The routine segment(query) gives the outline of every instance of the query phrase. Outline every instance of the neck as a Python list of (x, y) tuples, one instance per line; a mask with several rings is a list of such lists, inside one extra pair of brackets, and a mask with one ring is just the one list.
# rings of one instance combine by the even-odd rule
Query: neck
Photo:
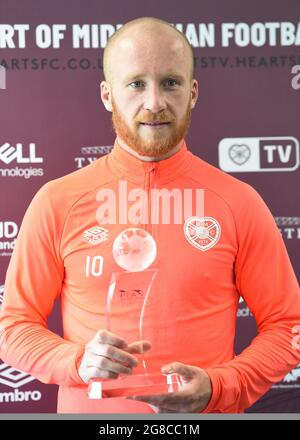
[(126, 144), (121, 138), (117, 137), (117, 140), (120, 146), (126, 151), (135, 157), (145, 162), (158, 162), (169, 158), (177, 153), (181, 148), (183, 144), (183, 139), (174, 147), (167, 153), (163, 155), (158, 157), (144, 156), (141, 155), (133, 149)]

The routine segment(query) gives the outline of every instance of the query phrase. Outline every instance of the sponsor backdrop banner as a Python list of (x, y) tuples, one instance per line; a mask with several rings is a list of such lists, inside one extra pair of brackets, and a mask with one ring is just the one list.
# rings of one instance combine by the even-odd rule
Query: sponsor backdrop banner
[[(300, 17), (299, 0), (274, 1), (197, 0), (187, 1), (184, 5), (168, 0), (161, 2), (142, 2), (135, 0), (112, 0), (34, 1), (0, 0), (0, 287), (0, 308), (6, 271), (24, 213), (36, 191), (46, 182), (85, 166), (110, 151), (115, 137), (111, 122), (111, 114), (106, 111), (99, 98), (99, 84), (102, 79), (102, 55), (109, 36), (125, 22), (140, 16), (154, 16), (171, 22), (188, 37), (193, 47), (196, 66), (196, 77), (200, 85), (200, 96), (193, 114), (191, 129), (186, 139), (189, 148), (203, 159), (251, 185), (260, 193), (271, 210), (282, 234), (298, 278), (300, 274), (299, 140), (300, 136), (299, 112), (300, 96)], [(57, 386), (43, 384), (27, 374), (13, 368), (0, 361), (0, 413), (56, 412)], [(300, 368), (294, 370), (251, 408), (248, 412), (300, 412)], [(237, 318), (236, 353), (240, 353), (250, 342), (256, 333), (255, 322), (246, 304), (241, 302)], [(58, 303), (49, 321), (50, 328), (61, 333)]]

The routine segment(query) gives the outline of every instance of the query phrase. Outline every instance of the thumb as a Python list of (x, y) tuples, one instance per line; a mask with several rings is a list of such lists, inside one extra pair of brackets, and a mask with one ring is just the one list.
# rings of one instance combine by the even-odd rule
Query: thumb
[(141, 340), (132, 343), (128, 345), (127, 349), (124, 351), (127, 351), (132, 354), (142, 354), (145, 352), (150, 350), (151, 349), (151, 345), (150, 341), (145, 340)]

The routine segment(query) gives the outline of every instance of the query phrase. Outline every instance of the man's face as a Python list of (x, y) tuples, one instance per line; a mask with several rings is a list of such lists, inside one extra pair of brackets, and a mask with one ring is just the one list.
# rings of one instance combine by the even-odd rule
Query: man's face
[(147, 38), (147, 33), (141, 33), (124, 38), (118, 44), (117, 56), (112, 66), (111, 96), (110, 96), (113, 126), (118, 137), (130, 147), (141, 155), (153, 157), (158, 157), (169, 152), (184, 138), (189, 128), (192, 109), (197, 99), (197, 82), (190, 79), (190, 66), (187, 49), (177, 36), (174, 40), (174, 35), (164, 32)]

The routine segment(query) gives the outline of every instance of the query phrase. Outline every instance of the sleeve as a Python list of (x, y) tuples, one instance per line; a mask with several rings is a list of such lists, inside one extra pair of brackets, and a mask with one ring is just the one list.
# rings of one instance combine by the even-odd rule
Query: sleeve
[(84, 347), (64, 339), (50, 331), (47, 327), (47, 319), (53, 307), (55, 299), (60, 295), (64, 274), (64, 266), (60, 256), (59, 249), (63, 220), (61, 212), (66, 212), (64, 206), (54, 209), (51, 200), (54, 189), (49, 182), (36, 195), (29, 206), (22, 223), (15, 248), (8, 267), (4, 289), (4, 298), (0, 315), (0, 357), (6, 363), (30, 374), (45, 383), (52, 383), (60, 385), (74, 385), (83, 383), (77, 371), (76, 365), (78, 357), (82, 355)]
[(240, 413), (252, 405), (276, 383), (300, 363), (299, 336), (295, 335), (300, 330), (300, 297), (299, 286), (294, 272), (283, 240), (272, 215), (262, 199), (252, 187), (246, 184), (247, 192), (239, 201), (239, 207), (234, 214), (238, 239), (238, 249), (235, 265), (235, 281), (237, 290), (244, 299), (256, 319), (258, 330), (258, 334), (249, 346), (241, 354), (225, 364), (214, 366), (206, 370), (211, 379), (213, 391), (211, 400), (204, 412)]

